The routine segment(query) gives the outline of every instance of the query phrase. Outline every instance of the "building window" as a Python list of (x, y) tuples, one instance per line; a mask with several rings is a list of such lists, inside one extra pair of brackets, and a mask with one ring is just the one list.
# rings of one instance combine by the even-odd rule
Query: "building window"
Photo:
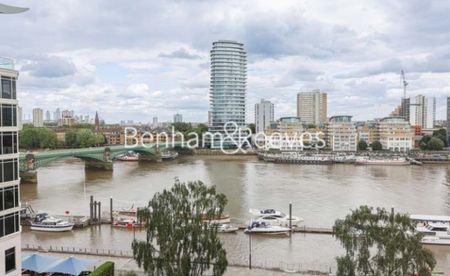
[(17, 153), (17, 140), (18, 142), (17, 136), (17, 132), (0, 132), (0, 154), (8, 154)]
[(18, 164), (17, 159), (7, 159), (3, 160), (0, 160), (0, 182), (7, 182), (11, 181), (18, 180)]
[(8, 249), (5, 252), (5, 272), (6, 274), (16, 269), (16, 260), (15, 247)]
[(20, 221), (19, 212), (14, 212), (14, 213), (0, 217), (0, 237), (1, 237), (15, 233), (19, 231), (20, 229)]
[(15, 78), (8, 77), (4, 76), (2, 76), (1, 79), (1, 87), (0, 85), (1, 91), (1, 97), (5, 99), (16, 99), (16, 82)]
[(13, 126), (17, 126), (17, 110), (16, 105), (6, 104), (2, 104), (1, 107), (1, 126), (6, 126), (4, 127)]
[(6, 210), (7, 209), (14, 208), (19, 206), (20, 199), (19, 198), (18, 186), (17, 185), (9, 187), (3, 188), (0, 189), (0, 211)]

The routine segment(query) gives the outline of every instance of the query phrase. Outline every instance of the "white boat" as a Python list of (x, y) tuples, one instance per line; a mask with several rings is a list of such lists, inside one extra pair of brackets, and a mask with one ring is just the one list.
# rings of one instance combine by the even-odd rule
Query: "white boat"
[(139, 159), (139, 155), (138, 153), (130, 152), (129, 152), (127, 153), (119, 156), (115, 159), (122, 161), (138, 161)]
[(135, 219), (123, 217), (119, 217), (118, 219), (113, 222), (112, 226), (114, 227), (131, 229), (134, 228), (138, 228), (143, 226), (143, 224), (137, 223), (137, 221)]
[(74, 228), (74, 224), (57, 218), (52, 217), (45, 213), (42, 214), (37, 214), (35, 219), (31, 224), (31, 230), (37, 231), (54, 232), (61, 232), (70, 231)]
[(413, 221), (417, 223), (416, 231), (425, 234), (421, 241), (423, 244), (442, 245), (450, 245), (450, 216), (420, 215), (411, 215), (410, 217)]
[(239, 229), (238, 227), (228, 224), (219, 224), (218, 227), (218, 232), (221, 233), (234, 233), (238, 231)]
[(275, 225), (270, 225), (270, 224), (263, 221), (252, 221), (252, 222), (248, 228), (244, 230), (244, 233), (250, 234), (267, 234), (280, 235), (289, 233), (290, 229), (289, 228)]
[(399, 157), (394, 159), (386, 158), (375, 158), (359, 157), (361, 158), (357, 158), (355, 164), (360, 165), (410, 165), (410, 161), (403, 157)]
[[(254, 215), (258, 221), (262, 221), (274, 226), (276, 225), (279, 226), (284, 226), (289, 227), (290, 225), (289, 220), (289, 216), (282, 212), (278, 211), (274, 209), (264, 209), (260, 210), (254, 209), (250, 209), (250, 213)], [(291, 221), (292, 221), (292, 225), (293, 227), (298, 226), (302, 221), (303, 223), (303, 219), (296, 216), (292, 216)]]
[(161, 156), (162, 160), (166, 161), (170, 160), (173, 160), (177, 158), (178, 156), (178, 152), (166, 151), (165, 151), (161, 153)]

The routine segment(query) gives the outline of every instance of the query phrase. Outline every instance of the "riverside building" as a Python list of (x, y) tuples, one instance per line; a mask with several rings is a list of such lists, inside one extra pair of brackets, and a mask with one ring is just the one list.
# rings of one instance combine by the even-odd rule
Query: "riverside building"
[(263, 99), (262, 98), (260, 103), (255, 104), (255, 129), (256, 133), (263, 132), (267, 129), (274, 120), (274, 104), (269, 101), (267, 101)]
[[(210, 98), (211, 122), (209, 132), (214, 133), (219, 133), (226, 137), (227, 134), (224, 130), (224, 126), (230, 122), (236, 123), (238, 127), (245, 127), (246, 107), (246, 67), (247, 63), (246, 56), (246, 52), (244, 48), (244, 44), (235, 41), (227, 40), (220, 40), (212, 43), (214, 44), (210, 53), (211, 61)], [(232, 147), (237, 146), (230, 141), (220, 141), (217, 137), (212, 137), (208, 140), (212, 148), (220, 148), (222, 142), (224, 147)], [(232, 133), (232, 128), (227, 132)]]
[(387, 150), (399, 152), (407, 152), (414, 147), (414, 128), (412, 128), (409, 122), (402, 116), (396, 117), (386, 117), (378, 121), (377, 128), (377, 140), (382, 144), (382, 148)]
[(330, 117), (329, 121), (326, 128), (327, 146), (333, 151), (357, 151), (357, 133), (355, 125), (351, 120), (352, 116), (344, 115), (339, 116), (334, 116)]
[(17, 98), (16, 83), (19, 73), (14, 70), (14, 64), (12, 60), (0, 58), (0, 78), (1, 82), (0, 89), (0, 106), (2, 115), (0, 121), (0, 134), (1, 138), (0, 143), (0, 275), (21, 275), (21, 264), (20, 209), (18, 163), (18, 136), (17, 113), (17, 107), (18, 103)]
[(319, 90), (315, 90), (311, 92), (301, 92), (297, 94), (297, 117), (301, 118), (304, 123), (309, 124), (314, 124), (318, 126), (327, 122), (327, 93), (321, 92)]

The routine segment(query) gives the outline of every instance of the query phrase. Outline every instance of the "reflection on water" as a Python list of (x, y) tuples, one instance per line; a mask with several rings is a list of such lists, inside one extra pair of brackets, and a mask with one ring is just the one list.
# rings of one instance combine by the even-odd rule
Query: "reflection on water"
[[(109, 198), (113, 196), (115, 208), (146, 205), (155, 193), (171, 187), (176, 176), (182, 181), (199, 180), (213, 185), (228, 198), (227, 212), (234, 218), (249, 219), (248, 208), (275, 208), (286, 212), (291, 201), (294, 215), (303, 217), (307, 226), (318, 227), (331, 227), (336, 219), (344, 217), (351, 209), (363, 204), (388, 208), (395, 207), (396, 211), (412, 213), (449, 215), (450, 203), (450, 167), (445, 165), (407, 166), (304, 165), (263, 163), (252, 157), (232, 160), (220, 160), (216, 157), (198, 157), (188, 156), (174, 161), (158, 163), (132, 162), (115, 162), (113, 172), (85, 170), (83, 162), (75, 159), (56, 162), (38, 171), (38, 184), (21, 185), (22, 202), (30, 202), (34, 209), (60, 215), (67, 211), (76, 214), (89, 214), (89, 195), (101, 201), (104, 210), (108, 210)], [(334, 266), (336, 256), (342, 253), (339, 245), (332, 236), (295, 234), (290, 238), (253, 237), (253, 254), (255, 262), (291, 262), (313, 268)], [(104, 225), (67, 233), (39, 233), (24, 231), (23, 236), (24, 243), (59, 245), (112, 249), (128, 249), (133, 237), (133, 232)], [(236, 262), (246, 263), (248, 256), (248, 236), (240, 233), (235, 235), (222, 235), (229, 257)], [(435, 254), (440, 268), (450, 272), (450, 247), (430, 247)], [(138, 230), (137, 236), (144, 236)]]

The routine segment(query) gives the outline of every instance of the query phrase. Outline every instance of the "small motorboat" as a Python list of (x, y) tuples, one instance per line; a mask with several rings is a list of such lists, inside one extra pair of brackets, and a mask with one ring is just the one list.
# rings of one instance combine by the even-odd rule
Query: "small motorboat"
[(261, 209), (263, 210), (250, 209), (250, 213), (251, 213), (255, 216), (258, 221), (263, 221), (270, 224), (271, 225), (275, 225), (288, 227), (292, 225), (293, 227), (298, 226), (302, 221), (303, 223), (303, 219), (296, 216), (292, 216), (291, 219), (291, 225), (289, 224), (290, 220), (289, 216), (282, 212), (278, 211), (274, 209)]
[(244, 230), (244, 233), (251, 234), (268, 234), (277, 235), (288, 234), (290, 230), (289, 228), (275, 225), (270, 225), (270, 224), (263, 221), (252, 221), (252, 222), (248, 228)]
[(218, 224), (229, 224), (230, 222), (230, 215), (226, 214), (222, 214), (220, 217), (218, 216), (212, 219), (208, 219), (207, 215), (206, 214), (202, 214), (202, 218), (201, 218), (203, 222), (207, 223)]
[(131, 229), (136, 228), (142, 227), (142, 224), (138, 223), (137, 222), (137, 221), (131, 218), (121, 217), (118, 218), (118, 219), (113, 222), (112, 226), (114, 227)]
[(178, 152), (169, 151), (165, 151), (161, 153), (161, 157), (163, 161), (168, 161), (176, 159), (178, 156)]
[(139, 154), (131, 151), (119, 156), (115, 159), (122, 161), (139, 161)]
[(37, 231), (54, 232), (61, 232), (70, 231), (74, 228), (74, 223), (71, 223), (67, 221), (49, 216), (47, 213), (40, 213), (42, 214), (37, 214), (34, 220), (31, 224), (31, 230)]
[(218, 232), (221, 233), (234, 233), (238, 231), (239, 229), (238, 227), (228, 224), (219, 224), (218, 227)]

